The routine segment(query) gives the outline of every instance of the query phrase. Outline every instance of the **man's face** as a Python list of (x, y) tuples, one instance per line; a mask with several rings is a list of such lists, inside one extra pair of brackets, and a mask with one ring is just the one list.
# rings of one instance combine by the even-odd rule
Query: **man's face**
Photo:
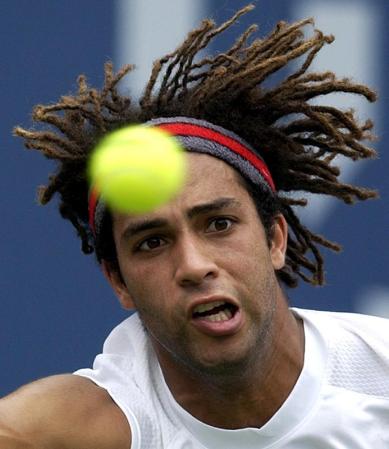
[(123, 305), (127, 307), (135, 306), (143, 323), (151, 338), (159, 358), (203, 372), (216, 373), (241, 368), (260, 356), (270, 338), (273, 316), (282, 297), (274, 270), (283, 267), (286, 235), (284, 221), (276, 220), (275, 237), (269, 248), (264, 230), (252, 200), (233, 169), (225, 163), (211, 156), (188, 153), (188, 178), (184, 189), (175, 200), (145, 216), (114, 215), (114, 237), (122, 279), (110, 273), (110, 280)]

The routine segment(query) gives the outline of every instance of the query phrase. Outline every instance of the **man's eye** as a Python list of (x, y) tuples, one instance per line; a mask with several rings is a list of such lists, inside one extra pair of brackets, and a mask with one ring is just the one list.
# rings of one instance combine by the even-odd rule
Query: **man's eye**
[(211, 220), (207, 228), (208, 233), (209, 232), (214, 232), (223, 231), (227, 230), (232, 226), (233, 222), (230, 218), (221, 217)]
[(143, 241), (137, 246), (137, 250), (144, 251), (150, 251), (158, 248), (164, 245), (166, 243), (165, 242), (162, 238), (158, 237), (152, 237)]

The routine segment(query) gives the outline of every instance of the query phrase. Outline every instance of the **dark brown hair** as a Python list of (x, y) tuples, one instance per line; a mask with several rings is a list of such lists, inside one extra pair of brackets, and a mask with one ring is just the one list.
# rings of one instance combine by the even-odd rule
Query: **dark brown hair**
[[(88, 253), (96, 251), (98, 259), (116, 259), (109, 216), (106, 223), (106, 232), (96, 242), (88, 226), (88, 183), (86, 177), (86, 166), (89, 155), (99, 138), (109, 131), (130, 123), (140, 123), (156, 117), (185, 116), (203, 119), (235, 132), (259, 151), (269, 167), (277, 188), (274, 198), (248, 186), (269, 235), (275, 213), (283, 213), (289, 225), (289, 237), (285, 267), (277, 273), (287, 286), (296, 286), (298, 276), (314, 285), (324, 283), (323, 259), (319, 246), (338, 251), (340, 246), (311, 231), (300, 222), (292, 207), (307, 205), (304, 192), (329, 195), (338, 198), (348, 204), (378, 196), (375, 191), (343, 183), (339, 178), (339, 169), (333, 162), (338, 155), (355, 160), (375, 157), (375, 151), (364, 144), (371, 137), (372, 121), (358, 122), (353, 110), (343, 110), (311, 102), (317, 97), (335, 92), (342, 92), (360, 95), (375, 102), (376, 94), (367, 87), (347, 79), (339, 79), (331, 72), (316, 73), (307, 71), (316, 55), (324, 45), (332, 42), (333, 38), (315, 29), (309, 38), (304, 35), (305, 26), (313, 26), (313, 20), (309, 19), (290, 24), (281, 21), (266, 38), (252, 38), (257, 26), (252, 25), (224, 52), (199, 59), (198, 55), (214, 39), (254, 7), (250, 5), (238, 11), (230, 20), (217, 27), (212, 20), (204, 20), (199, 28), (191, 31), (181, 46), (154, 63), (151, 75), (138, 104), (118, 92), (118, 82), (134, 68), (128, 64), (115, 74), (111, 63), (105, 64), (105, 81), (102, 90), (89, 87), (84, 76), (79, 77), (79, 92), (74, 95), (63, 96), (56, 104), (35, 106), (32, 120), (45, 125), (42, 129), (29, 130), (19, 127), (15, 127), (15, 134), (24, 138), (26, 147), (38, 150), (58, 163), (56, 172), (50, 176), (48, 185), (39, 189), (39, 201), (46, 205), (57, 192), (60, 198), (59, 209), (62, 216), (71, 221), (81, 238), (83, 252)], [(301, 63), (294, 72), (287, 74), (275, 85), (271, 85), (271, 76), (276, 73), (281, 76), (288, 63), (296, 60)]]

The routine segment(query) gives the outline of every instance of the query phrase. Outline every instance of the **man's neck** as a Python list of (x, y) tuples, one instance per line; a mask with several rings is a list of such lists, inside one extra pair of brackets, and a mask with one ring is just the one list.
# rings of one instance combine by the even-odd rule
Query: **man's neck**
[(204, 375), (191, 371), (185, 367), (177, 370), (177, 366), (172, 369), (163, 362), (161, 366), (166, 382), (176, 401), (193, 416), (205, 423), (217, 427), (231, 429), (250, 427), (261, 427), (273, 416), (286, 400), (295, 385), (302, 370), (304, 359), (304, 332), (302, 320), (298, 319), (289, 310), (285, 313), (276, 314), (274, 326), (275, 331), (271, 345), (264, 358), (259, 359), (257, 366), (252, 365), (237, 376), (223, 379)]

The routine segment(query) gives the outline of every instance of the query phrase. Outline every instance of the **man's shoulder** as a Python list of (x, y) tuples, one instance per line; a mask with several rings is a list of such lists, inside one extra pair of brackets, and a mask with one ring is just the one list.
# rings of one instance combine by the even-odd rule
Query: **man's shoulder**
[(326, 377), (328, 385), (372, 397), (379, 397), (389, 401), (389, 319), (353, 313), (328, 312), (297, 310), (297, 312), (306, 322), (310, 322), (320, 334), (326, 346)]
[(331, 325), (332, 328), (337, 327), (360, 333), (365, 333), (379, 337), (381, 339), (389, 338), (387, 330), (389, 327), (389, 319), (381, 317), (358, 313), (344, 312), (324, 311), (295, 308), (291, 308), (297, 315), (306, 320), (313, 322), (314, 324), (327, 326)]
[[(112, 449), (125, 449), (130, 447), (130, 431), (125, 417), (104, 389), (97, 386), (87, 379), (69, 374), (50, 377), (36, 381), (23, 387), (6, 397), (0, 400), (0, 436), (4, 435), (9, 438), (14, 437), (29, 443), (34, 447), (49, 448), (61, 447), (74, 449), (81, 448), (85, 449), (97, 447)], [(115, 428), (115, 432), (106, 432), (111, 428)]]

